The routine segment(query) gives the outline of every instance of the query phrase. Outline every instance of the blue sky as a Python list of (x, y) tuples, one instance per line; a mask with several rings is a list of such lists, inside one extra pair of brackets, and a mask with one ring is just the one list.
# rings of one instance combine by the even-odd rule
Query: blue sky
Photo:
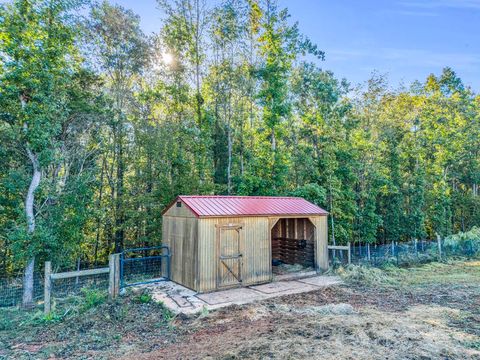
[[(443, 67), (450, 66), (459, 74), (465, 83), (473, 88), (476, 92), (480, 92), (480, 0), (295, 0), (279, 0), (280, 6), (288, 8), (292, 16), (292, 21), (298, 21), (301, 31), (326, 52), (326, 61), (320, 65), (325, 69), (331, 70), (339, 77), (344, 77), (354, 84), (367, 80), (374, 70), (387, 74), (392, 85), (407, 84), (416, 79), (423, 80), (431, 73), (440, 73)], [(142, 26), (147, 33), (158, 31), (161, 25), (160, 19), (161, 13), (157, 8), (155, 0), (114, 0), (118, 3), (135, 11), (142, 19)]]

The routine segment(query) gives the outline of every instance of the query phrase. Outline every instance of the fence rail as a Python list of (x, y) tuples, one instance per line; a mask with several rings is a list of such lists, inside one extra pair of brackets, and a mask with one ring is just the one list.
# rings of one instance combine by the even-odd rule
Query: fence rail
[(109, 274), (109, 282), (108, 289), (109, 297), (113, 299), (118, 296), (120, 288), (120, 254), (113, 254), (109, 256), (109, 266), (102, 268), (84, 270), (80, 270), (68, 272), (52, 273), (52, 267), (50, 261), (45, 262), (45, 266), (44, 271), (45, 271), (44, 282), (44, 313), (48, 315), (51, 311), (52, 287), (52, 283), (56, 280), (68, 279), (75, 278), (93, 276), (103, 274)]
[(351, 253), (351, 243), (349, 242), (348, 244), (344, 246), (336, 245), (328, 245), (327, 249), (328, 247), (329, 255), (331, 252), (333, 257), (329, 256), (329, 260), (331, 258), (335, 259), (336, 257), (336, 252), (339, 251), (341, 255), (342, 254), (341, 258), (343, 259), (343, 252), (347, 252), (347, 260), (348, 264), (351, 264), (352, 260)]

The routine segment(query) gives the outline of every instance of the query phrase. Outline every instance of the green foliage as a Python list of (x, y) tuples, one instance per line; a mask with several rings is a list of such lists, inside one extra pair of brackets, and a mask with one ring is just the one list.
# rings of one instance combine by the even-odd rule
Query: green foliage
[(82, 311), (86, 311), (90, 309), (98, 306), (102, 304), (106, 301), (107, 297), (107, 296), (104, 291), (100, 291), (95, 289), (85, 288), (82, 289), (82, 293), (83, 299), (81, 309)]
[(145, 304), (150, 303), (154, 300), (153, 299), (151, 295), (152, 294), (146, 293), (145, 292), (140, 294), (136, 296), (135, 297), (135, 301)]
[[(4, 256), (11, 256), (10, 271), (26, 262), (26, 258), (39, 255), (51, 257), (57, 255), (70, 255), (77, 252), (83, 238), (82, 232), (89, 215), (87, 211), (93, 191), (91, 179), (95, 164), (90, 147), (91, 127), (99, 110), (95, 105), (98, 99), (91, 90), (97, 83), (97, 79), (90, 71), (83, 69), (79, 50), (77, 46), (78, 30), (74, 12), (80, 7), (82, 1), (26, 1), (18, 0), (0, 8), (0, 81), (1, 85), (0, 96), (0, 136), (7, 142), (2, 144), (2, 150), (5, 154), (6, 166), (1, 172), (0, 181), (5, 190), (1, 195), (0, 222), (4, 236), (5, 250)], [(32, 165), (37, 166), (42, 178), (40, 186), (34, 195), (37, 225), (33, 233), (27, 231), (24, 205), (26, 189), (31, 180)]]
[(203, 318), (208, 316), (209, 315), (209, 311), (207, 307), (203, 306), (199, 316), (199, 318)]
[[(322, 59), (324, 54), (299, 32), (299, 27), (274, 0), (226, 0), (214, 5), (202, 0), (158, 0), (164, 14), (157, 33), (148, 38), (141, 30), (139, 17), (129, 10), (106, 1), (93, 4), (88, 14), (78, 1), (16, 1), (0, 6), (0, 273), (17, 274), (32, 253), (41, 261), (54, 259), (59, 265), (71, 267), (80, 256), (82, 263), (106, 262), (108, 254), (122, 248), (161, 244), (161, 211), (179, 194), (287, 195), (304, 197), (329, 211), (329, 230), (336, 243), (379, 243), (447, 236), (480, 225), (480, 97), (465, 85), (451, 68), (406, 88), (391, 90), (385, 77), (375, 73), (369, 81), (355, 88), (307, 60)], [(38, 155), (43, 180), (35, 194), (36, 231), (29, 235), (25, 215), (25, 197), (32, 175), (32, 165), (25, 155), (27, 146)], [(450, 239), (445, 241), (452, 249), (477, 243)]]
[(460, 254), (458, 255), (470, 254), (471, 256), (480, 255), (480, 227), (473, 227), (470, 231), (466, 232), (462, 232), (452, 235), (448, 236), (445, 240), (443, 245), (446, 250), (450, 254)]
[(58, 315), (55, 311), (53, 311), (48, 314), (44, 315), (40, 317), (40, 323), (44, 323), (48, 324), (49, 323), (53, 323), (61, 321), (62, 317), (63, 316)]
[(296, 189), (289, 194), (291, 196), (300, 197), (305, 199), (315, 204), (320, 205), (326, 204), (326, 190), (322, 187), (317, 184), (307, 184)]
[(163, 302), (157, 302), (156, 304), (159, 308), (158, 310), (161, 312), (163, 320), (167, 322), (168, 324), (175, 316), (175, 314), (164, 305)]

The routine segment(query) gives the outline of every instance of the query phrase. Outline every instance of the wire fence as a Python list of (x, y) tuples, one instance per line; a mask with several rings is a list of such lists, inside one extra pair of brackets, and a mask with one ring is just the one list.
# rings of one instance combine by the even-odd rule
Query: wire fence
[[(469, 241), (465, 242), (461, 245), (453, 245), (443, 240), (439, 241), (414, 241), (399, 243), (394, 242), (387, 244), (374, 245), (364, 244), (351, 245), (351, 263), (359, 265), (368, 265), (377, 267), (381, 267), (387, 265), (406, 266), (440, 260), (446, 260), (450, 258), (461, 257), (474, 257), (480, 255), (480, 246), (475, 241)], [(329, 257), (331, 266), (346, 265), (348, 262), (347, 251), (329, 250)]]
[(164, 246), (156, 246), (158, 247), (138, 248), (125, 250), (121, 256), (121, 288), (144, 283), (153, 282), (166, 278), (169, 278), (170, 260), (170, 255), (168, 247)]
[[(166, 274), (168, 275), (169, 266), (165, 252), (161, 247), (155, 248), (133, 249), (125, 252), (125, 256), (122, 256), (121, 265), (121, 287), (156, 281), (162, 278)], [(60, 302), (64, 299), (73, 296), (82, 295), (88, 290), (107, 290), (109, 283), (109, 274), (106, 273), (83, 276), (78, 276), (56, 279), (51, 279), (51, 293), (56, 302)], [(0, 307), (15, 306), (20, 306), (22, 303), (23, 287), (23, 277), (21, 275), (13, 277), (0, 277)], [(44, 301), (44, 267), (37, 268), (34, 274), (34, 302), (38, 304)], [(68, 267), (53, 267), (53, 273), (67, 272), (96, 269), (108, 267), (108, 263), (96, 264), (91, 264), (78, 262)]]
[[(416, 241), (375, 245), (356, 244), (351, 246), (351, 263), (356, 264), (380, 267), (390, 264), (398, 266), (405, 266), (458, 257), (473, 257), (480, 256), (480, 241), (464, 241), (459, 245), (443, 241)], [(121, 287), (157, 280), (166, 274), (165, 270), (169, 267), (167, 257), (161, 248), (151, 248), (133, 252), (123, 258), (121, 274)], [(80, 295), (87, 289), (107, 290), (109, 282), (109, 277), (108, 273), (82, 276), (53, 280), (51, 284), (53, 297), (58, 301), (73, 295)], [(0, 278), (0, 307), (15, 306), (21, 305), (23, 290), (22, 284), (23, 280), (22, 276)], [(36, 270), (34, 277), (34, 300), (37, 304), (43, 301), (44, 293), (44, 275), (43, 268)], [(331, 267), (348, 264), (348, 252), (343, 250), (335, 250), (329, 249), (329, 258)], [(109, 265), (106, 264), (82, 264), (78, 263), (68, 268), (56, 268), (53, 272), (85, 270)]]
[(86, 276), (75, 277), (71, 278), (59, 279), (52, 280), (51, 289), (52, 294), (56, 301), (62, 301), (62, 299), (73, 296), (81, 295), (85, 290), (90, 289), (107, 290), (109, 282), (109, 276), (108, 272), (103, 274), (99, 274)]
[[(22, 301), (23, 289), (23, 278), (21, 275), (14, 277), (6, 277), (0, 278), (0, 307), (15, 306), (19, 305)], [(34, 288), (33, 300), (36, 302), (43, 300), (44, 290), (44, 279), (41, 274), (36, 272), (34, 275)]]
[[(73, 295), (80, 295), (87, 288), (106, 288), (108, 285), (108, 274), (99, 274), (90, 276), (54, 280), (51, 285), (52, 291), (59, 299)], [(6, 277), (0, 278), (0, 307), (15, 306), (20, 306), (22, 303), (23, 289), (23, 276), (19, 275), (14, 277)], [(35, 304), (43, 302), (44, 296), (44, 269), (41, 265), (34, 273), (33, 300)], [(109, 265), (96, 264), (98, 265), (78, 263), (69, 267), (56, 267), (54, 272), (62, 272), (91, 269)]]

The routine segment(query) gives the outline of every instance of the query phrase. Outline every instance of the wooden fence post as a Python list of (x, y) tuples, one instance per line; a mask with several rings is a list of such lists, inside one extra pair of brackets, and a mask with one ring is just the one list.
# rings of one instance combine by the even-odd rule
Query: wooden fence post
[(45, 262), (44, 277), (44, 311), (45, 315), (48, 315), (51, 311), (51, 263), (52, 262), (49, 261)]
[(119, 295), (120, 287), (120, 254), (110, 254), (109, 257), (109, 299), (115, 299)]
[(351, 264), (351, 244), (352, 243), (348, 242), (348, 264)]
[(437, 237), (438, 253), (439, 261), (443, 260), (442, 259), (442, 253), (441, 238), (439, 234), (437, 232)]

